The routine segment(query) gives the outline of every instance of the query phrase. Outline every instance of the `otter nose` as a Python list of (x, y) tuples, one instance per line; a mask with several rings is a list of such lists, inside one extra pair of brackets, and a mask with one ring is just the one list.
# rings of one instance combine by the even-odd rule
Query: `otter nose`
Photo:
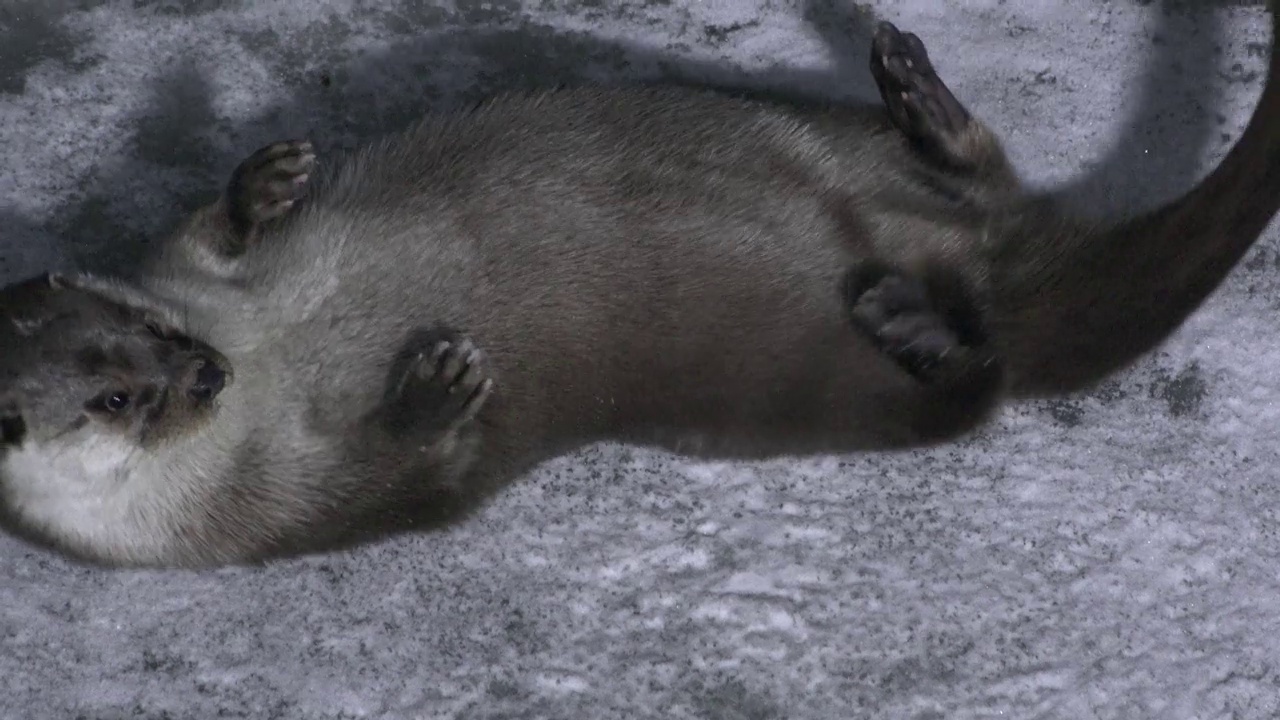
[(197, 360), (198, 365), (195, 379), (189, 391), (190, 395), (199, 400), (208, 400), (213, 398), (224, 388), (226, 380), (226, 373), (214, 363), (205, 359)]

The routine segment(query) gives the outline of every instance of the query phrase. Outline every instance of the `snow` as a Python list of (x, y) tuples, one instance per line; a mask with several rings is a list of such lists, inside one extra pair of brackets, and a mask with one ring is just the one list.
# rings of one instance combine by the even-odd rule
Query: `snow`
[[(1259, 719), (1280, 716), (1280, 322), (1280, 248), (1274, 228), (1221, 289), (1160, 352), (1095, 392), (1061, 401), (1012, 405), (973, 439), (928, 451), (735, 463), (694, 462), (666, 454), (605, 444), (549, 463), (515, 485), (477, 518), (444, 534), (403, 538), (345, 553), (214, 572), (111, 572), (81, 567), (4, 537), (0, 545), (0, 718), (92, 718), (868, 718)], [(561, 0), (422, 3), (405, 0), (140, 0), (130, 3), (5, 0), (0, 23), (0, 281), (56, 264), (117, 265), (210, 195), (241, 156), (277, 137), (312, 136), (323, 151), (501, 88), (675, 77), (833, 97), (875, 98), (866, 64), (871, 12), (921, 34), (955, 92), (997, 130), (1029, 182), (1061, 188), (1090, 213), (1120, 212), (1153, 203), (1188, 186), (1218, 159), (1243, 125), (1260, 89), (1270, 31), (1262, 4), (1111, 1), (883, 0), (849, 7), (820, 0)]]

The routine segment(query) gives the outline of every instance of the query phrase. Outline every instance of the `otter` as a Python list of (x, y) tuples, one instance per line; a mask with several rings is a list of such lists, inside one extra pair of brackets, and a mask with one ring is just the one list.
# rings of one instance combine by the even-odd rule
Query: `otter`
[(1266, 86), (1246, 132), (1218, 167), (1184, 196), (1139, 217), (1104, 225), (1077, 220), (1021, 186), (995, 135), (948, 90), (919, 38), (883, 22), (872, 39), (871, 70), (884, 103), (878, 107), (792, 104), (682, 87), (585, 87), (498, 96), (469, 111), (432, 117), (343, 158), (318, 162), (309, 142), (286, 141), (258, 150), (238, 166), (217, 201), (192, 216), (134, 278), (118, 279), (86, 273), (41, 275), (0, 290), (0, 524), (16, 535), (80, 560), (109, 566), (206, 567), (328, 551), (460, 520), (540, 461), (607, 439), (697, 456), (739, 459), (912, 448), (955, 440), (983, 424), (1006, 400), (1077, 392), (1124, 368), (1163, 341), (1218, 285), (1270, 222), (1280, 201), (1280, 58), (1273, 54)]

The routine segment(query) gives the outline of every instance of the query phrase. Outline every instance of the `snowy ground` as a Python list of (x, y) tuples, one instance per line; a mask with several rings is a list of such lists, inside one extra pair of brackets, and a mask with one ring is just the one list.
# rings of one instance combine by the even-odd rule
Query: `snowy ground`
[[(969, 718), (1259, 719), (1280, 715), (1280, 321), (1280, 244), (1272, 231), (1206, 307), (1157, 355), (1101, 390), (1073, 400), (1011, 407), (973, 440), (930, 452), (737, 464), (693, 463), (667, 455), (606, 446), (554, 462), (513, 488), (479, 518), (446, 534), (409, 538), (334, 556), (207, 573), (94, 571), (0, 538), (0, 715), (4, 718), (643, 718), (959, 720)], [(457, 0), (457, 4), (390, 0), (0, 0), (0, 281), (53, 264), (109, 266), (126, 260), (212, 192), (241, 155), (274, 138), (306, 134), (328, 149), (499, 88), (660, 77), (759, 86), (834, 97), (874, 97), (865, 64), (871, 12), (920, 33), (957, 94), (1001, 132), (1028, 180), (1062, 187), (1090, 211), (1120, 211), (1153, 202), (1191, 184), (1238, 133), (1260, 88), (1269, 37), (1261, 2), (885, 0), (848, 7), (823, 0)]]

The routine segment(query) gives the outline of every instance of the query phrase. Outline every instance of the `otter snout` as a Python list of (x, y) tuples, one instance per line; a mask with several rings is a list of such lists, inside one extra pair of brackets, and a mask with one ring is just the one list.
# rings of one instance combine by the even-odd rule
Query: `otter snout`
[(193, 376), (187, 392), (193, 398), (199, 401), (209, 401), (216, 397), (225, 387), (229, 378), (227, 372), (212, 359), (198, 356), (192, 360), (194, 371)]

